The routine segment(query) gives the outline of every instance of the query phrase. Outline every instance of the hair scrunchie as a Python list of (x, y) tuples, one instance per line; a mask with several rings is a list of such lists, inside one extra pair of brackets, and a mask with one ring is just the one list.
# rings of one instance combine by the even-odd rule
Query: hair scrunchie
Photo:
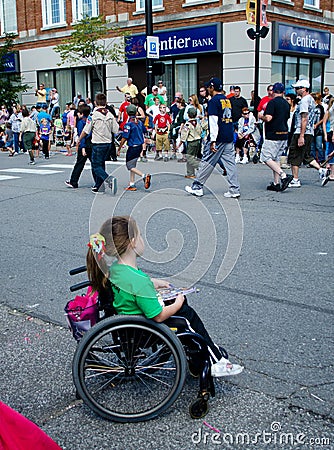
[(88, 248), (89, 246), (97, 255), (98, 260), (100, 260), (105, 254), (105, 241), (106, 243), (104, 236), (99, 233), (94, 234), (90, 235), (90, 240), (88, 244)]

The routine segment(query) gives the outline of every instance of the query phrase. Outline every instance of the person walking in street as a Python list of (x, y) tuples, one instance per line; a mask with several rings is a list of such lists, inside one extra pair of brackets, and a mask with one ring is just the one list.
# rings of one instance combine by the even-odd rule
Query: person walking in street
[(36, 136), (37, 128), (36, 122), (32, 120), (29, 116), (29, 111), (26, 109), (22, 109), (22, 115), (23, 119), (22, 119), (19, 138), (20, 142), (23, 139), (24, 148), (28, 151), (30, 158), (30, 164), (35, 166), (35, 162), (33, 148), (33, 142)]
[(290, 107), (288, 102), (283, 97), (285, 89), (283, 83), (275, 83), (273, 87), (274, 97), (268, 104), (263, 114), (259, 112), (259, 116), (265, 123), (265, 138), (261, 152), (260, 161), (266, 164), (273, 172), (274, 181), (267, 187), (267, 190), (272, 191), (281, 192), (285, 190), (293, 179), (293, 175), (287, 175), (281, 168), (279, 162), (280, 155), (286, 151), (288, 136), (288, 120), (290, 116)]
[(292, 188), (301, 188), (301, 183), (299, 179), (299, 168), (302, 163), (308, 164), (318, 170), (321, 182), (326, 175), (326, 169), (320, 167), (319, 163), (311, 155), (311, 144), (313, 139), (314, 133), (315, 103), (313, 98), (309, 91), (310, 85), (308, 81), (304, 79), (300, 79), (292, 86), (295, 88), (297, 95), (301, 97), (301, 99), (296, 108), (295, 114), (296, 122), (296, 128), (289, 149), (288, 163), (291, 164), (293, 179), (289, 185)]
[(102, 93), (98, 93), (95, 97), (95, 108), (81, 133), (77, 143), (80, 145), (82, 139), (91, 133), (92, 133), (92, 171), (95, 184), (92, 188), (92, 192), (96, 194), (105, 192), (104, 182), (106, 182), (110, 188), (112, 193), (116, 195), (117, 187), (117, 182), (116, 178), (108, 174), (105, 169), (105, 162), (109, 155), (112, 142), (112, 135), (118, 132), (119, 128), (116, 120), (112, 113), (107, 108), (106, 95)]
[[(88, 158), (91, 162), (92, 149), (91, 138), (91, 134), (83, 137), (79, 143), (77, 143), (77, 157), (76, 162), (71, 174), (70, 179), (65, 181), (65, 184), (67, 187), (77, 189), (78, 185), (79, 179), (86, 163)], [(78, 119), (77, 126), (79, 137), (86, 124), (91, 111), (89, 105), (79, 106), (78, 113)]]
[(209, 134), (204, 148), (203, 155), (197, 174), (192, 186), (186, 186), (185, 190), (189, 193), (196, 196), (203, 196), (203, 185), (209, 177), (218, 161), (222, 160), (227, 173), (227, 178), (229, 185), (229, 190), (223, 194), (225, 198), (236, 198), (240, 197), (240, 186), (238, 181), (233, 144), (233, 127), (231, 105), (230, 101), (221, 93), (222, 89), (222, 84), (220, 79), (212, 77), (206, 86), (212, 99), (208, 102), (208, 122)]

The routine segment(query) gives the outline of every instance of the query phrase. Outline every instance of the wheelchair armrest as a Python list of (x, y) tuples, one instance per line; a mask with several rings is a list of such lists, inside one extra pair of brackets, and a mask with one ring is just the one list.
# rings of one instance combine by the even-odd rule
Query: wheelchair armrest
[(70, 287), (70, 291), (73, 292), (77, 291), (81, 289), (83, 289), (91, 285), (90, 281), (86, 280), (88, 281), (84, 281), (71, 286)]

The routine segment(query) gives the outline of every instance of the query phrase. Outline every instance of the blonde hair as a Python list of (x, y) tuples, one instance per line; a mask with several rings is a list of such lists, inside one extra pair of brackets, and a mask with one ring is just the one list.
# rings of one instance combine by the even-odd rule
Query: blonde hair
[(202, 113), (202, 106), (199, 102), (198, 98), (196, 94), (192, 94), (191, 96), (190, 94), (190, 98), (192, 98), (193, 102), (193, 106), (197, 109)]

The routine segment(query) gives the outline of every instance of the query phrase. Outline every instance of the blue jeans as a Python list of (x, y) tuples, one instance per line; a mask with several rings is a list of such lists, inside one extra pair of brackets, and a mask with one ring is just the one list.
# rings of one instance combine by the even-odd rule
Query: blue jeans
[(314, 136), (311, 145), (311, 154), (314, 158), (315, 159), (321, 163), (322, 162), (326, 159), (325, 158), (323, 146), (323, 136), (321, 135), (317, 136)]
[(14, 150), (17, 153), (19, 153), (20, 149), (19, 140), (19, 134), (21, 133), (17, 132), (14, 132), (13, 134)]
[(92, 157), (91, 162), (93, 177), (95, 181), (95, 186), (98, 190), (109, 175), (105, 170), (105, 162), (109, 154), (110, 150), (111, 143), (105, 143), (103, 144), (92, 144)]

